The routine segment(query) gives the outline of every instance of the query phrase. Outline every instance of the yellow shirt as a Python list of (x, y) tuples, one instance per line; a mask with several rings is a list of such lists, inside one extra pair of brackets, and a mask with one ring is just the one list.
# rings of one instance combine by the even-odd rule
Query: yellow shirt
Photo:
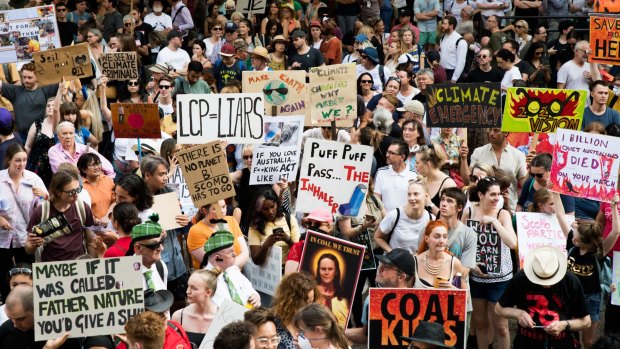
[[(188, 251), (192, 251), (200, 248), (204, 248), (204, 245), (209, 238), (215, 231), (201, 220), (190, 228), (187, 240)], [(241, 248), (238, 239), (242, 234), (239, 225), (232, 216), (225, 216), (224, 218), (227, 222), (228, 228), (235, 238), (233, 247), (234, 251), (238, 256), (241, 252)], [(197, 260), (192, 256), (192, 262), (195, 269), (199, 269), (201, 261)]]
[[(278, 219), (274, 222), (268, 222), (265, 227), (265, 234), (261, 235), (254, 226), (250, 227), (248, 237), (248, 242), (249, 246), (262, 246), (267, 237), (272, 234), (274, 228), (280, 227), (283, 228), (285, 233), (289, 234), (293, 242), (298, 242), (300, 237), (299, 228), (296, 220), (292, 214), (291, 216), (291, 229), (289, 229), (286, 219), (284, 216)], [(279, 241), (274, 245), (282, 247), (282, 260), (283, 266), (286, 261), (290, 248), (288, 244), (282, 241)]]

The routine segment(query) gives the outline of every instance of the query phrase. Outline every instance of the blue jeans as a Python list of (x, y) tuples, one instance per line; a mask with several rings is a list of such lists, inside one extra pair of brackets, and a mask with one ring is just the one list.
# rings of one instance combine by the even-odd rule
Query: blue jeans
[(384, 0), (382, 5), (380, 8), (380, 18), (381, 18), (383, 22), (385, 27), (384, 32), (386, 33), (390, 33), (392, 16), (393, 16), (393, 11), (392, 6), (390, 0)]

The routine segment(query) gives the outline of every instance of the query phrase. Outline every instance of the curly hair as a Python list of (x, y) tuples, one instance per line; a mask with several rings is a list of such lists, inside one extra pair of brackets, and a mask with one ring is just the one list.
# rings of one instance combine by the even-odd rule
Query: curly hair
[(309, 274), (305, 272), (296, 272), (283, 277), (280, 283), (276, 289), (272, 304), (274, 313), (285, 326), (292, 323), (293, 317), (304, 307), (312, 302), (308, 302), (308, 293), (313, 290), (315, 295), (314, 303), (320, 294), (315, 279)]
[(127, 338), (132, 342), (138, 342), (142, 344), (142, 348), (151, 349), (162, 348), (164, 344), (165, 332), (165, 325), (160, 316), (150, 311), (145, 311), (130, 318), (125, 325), (125, 330), (127, 334)]
[(237, 321), (224, 326), (214, 340), (213, 347), (220, 349), (249, 349), (251, 344), (250, 344), (256, 331), (255, 326), (249, 322)]

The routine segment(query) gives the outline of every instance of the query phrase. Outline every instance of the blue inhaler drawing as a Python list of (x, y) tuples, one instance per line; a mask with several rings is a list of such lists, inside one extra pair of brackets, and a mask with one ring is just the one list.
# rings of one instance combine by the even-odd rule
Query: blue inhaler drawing
[(341, 215), (354, 217), (358, 215), (360, 209), (365, 197), (367, 191), (367, 187), (363, 184), (356, 185), (356, 187), (351, 197), (350, 202), (340, 205), (338, 210)]

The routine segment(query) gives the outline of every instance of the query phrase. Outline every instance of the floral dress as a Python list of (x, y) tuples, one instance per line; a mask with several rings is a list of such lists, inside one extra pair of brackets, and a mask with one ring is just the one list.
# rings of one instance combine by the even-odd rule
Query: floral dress
[(42, 132), (42, 119), (35, 121), (36, 133), (34, 143), (29, 155), (28, 158), (26, 169), (36, 173), (43, 181), (48, 188), (52, 178), (52, 170), (49, 162), (48, 151), (55, 143), (54, 139), (49, 137)]

